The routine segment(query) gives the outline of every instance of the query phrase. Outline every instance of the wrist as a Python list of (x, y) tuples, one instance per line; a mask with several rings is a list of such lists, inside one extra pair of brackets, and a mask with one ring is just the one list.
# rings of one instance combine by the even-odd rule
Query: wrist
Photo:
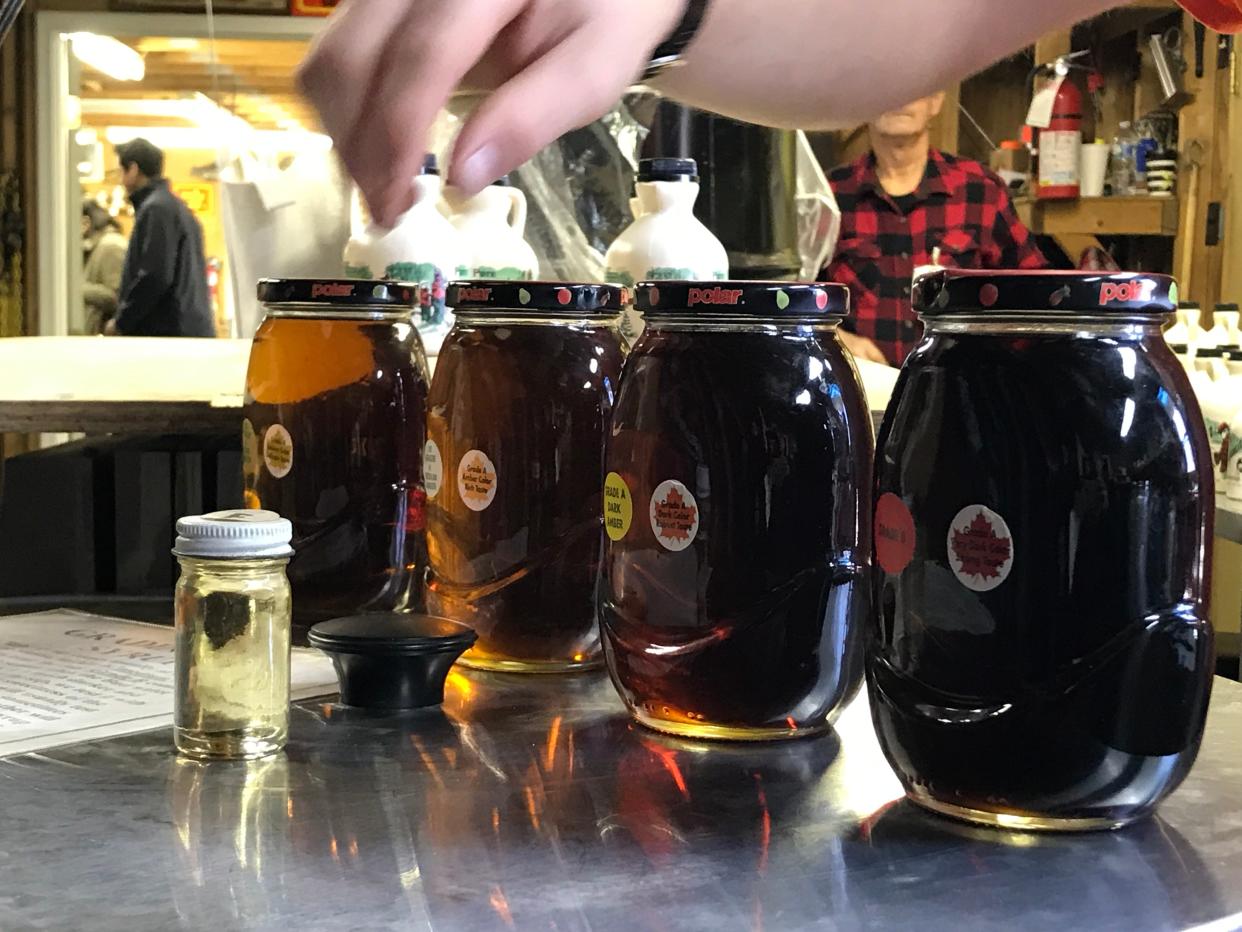
[(657, 9), (664, 14), (658, 21), (660, 29), (656, 43), (651, 50), (647, 66), (642, 77), (644, 82), (651, 81), (670, 68), (681, 64), (687, 49), (697, 36), (704, 18), (710, 0), (679, 0), (679, 2), (658, 4)]

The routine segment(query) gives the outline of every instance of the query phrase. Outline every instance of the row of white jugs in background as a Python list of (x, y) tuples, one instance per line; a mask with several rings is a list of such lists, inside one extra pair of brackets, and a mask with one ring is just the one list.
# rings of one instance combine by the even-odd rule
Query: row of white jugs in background
[(1232, 499), (1242, 500), (1242, 333), (1239, 329), (1239, 309), (1237, 304), (1217, 304), (1213, 314), (1213, 326), (1207, 330), (1200, 326), (1201, 310), (1198, 304), (1187, 303), (1179, 306), (1176, 323), (1165, 332), (1165, 337), (1187, 371), (1201, 405), (1213, 451), (1213, 459), (1217, 469), (1218, 489)]
[[(414, 180), (418, 202), (388, 230), (369, 221), (358, 193), (354, 192), (351, 237), (344, 253), (345, 274), (352, 278), (414, 281), (428, 289), (431, 302), (449, 279), (457, 277), (530, 280), (539, 278), (538, 258), (523, 237), (528, 206), (523, 192), (501, 181), (468, 198), (452, 186), (443, 187), (434, 156), (428, 154), (421, 174)], [(642, 159), (630, 205), (635, 220), (613, 242), (605, 258), (605, 281), (631, 286), (642, 280), (722, 280), (728, 277), (728, 257), (722, 244), (692, 213), (699, 191), (697, 167), (692, 159)], [(436, 353), (453, 320), (448, 313), (420, 330), (429, 353)], [(630, 308), (622, 319), (622, 332), (631, 345), (642, 330), (641, 318)]]

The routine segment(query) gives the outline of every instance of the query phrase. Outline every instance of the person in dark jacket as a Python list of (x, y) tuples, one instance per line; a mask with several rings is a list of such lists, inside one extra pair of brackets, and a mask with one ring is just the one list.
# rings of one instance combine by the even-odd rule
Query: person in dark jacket
[(147, 140), (139, 138), (116, 147), (124, 185), (137, 212), (123, 270), (116, 317), (108, 323), (105, 333), (135, 336), (164, 336), (215, 337), (215, 329), (208, 292), (201, 226), (184, 202), (173, 193), (163, 175), (164, 153)]

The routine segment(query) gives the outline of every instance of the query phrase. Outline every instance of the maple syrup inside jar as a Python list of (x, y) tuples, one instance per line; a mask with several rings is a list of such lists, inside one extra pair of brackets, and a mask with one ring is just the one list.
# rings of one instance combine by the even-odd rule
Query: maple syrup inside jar
[(452, 283), (447, 299), (457, 318), (440, 352), (429, 401), (424, 473), (427, 478), (429, 552), (428, 611), (472, 626), (480, 638), (459, 662), (467, 666), (509, 672), (563, 672), (597, 667), (601, 662), (594, 596), (600, 554), (604, 433), (612, 411), (622, 360), (618, 322), (626, 291), (616, 286), (487, 280)]
[(880, 743), (912, 800), (928, 809), (968, 821), (1011, 828), (1069, 830), (1115, 827), (1145, 816), (1186, 777), (1202, 737), (1213, 667), (1213, 636), (1207, 618), (1214, 500), (1211, 456), (1200, 412), (1185, 372), (1164, 341), (1160, 326), (1176, 307), (1176, 284), (1164, 275), (946, 271), (919, 279), (914, 300), (927, 328), (926, 339), (906, 361), (879, 437), (876, 474), (876, 613), (867, 671), (872, 711)]
[(689, 737), (756, 740), (821, 734), (859, 686), (862, 674), (862, 636), (870, 598), (870, 531), (871, 421), (857, 374), (834, 329), (848, 311), (848, 291), (841, 285), (734, 282), (663, 282), (638, 286), (637, 301), (648, 325), (629, 356), (608, 440), (604, 489), (606, 544), (599, 591), (601, 627), (610, 676), (634, 718), (653, 729)]
[(424, 497), (421, 469), (428, 385), (427, 362), (410, 314), (417, 308), (417, 287), (394, 282), (266, 280), (259, 283), (259, 297), (267, 313), (254, 338), (247, 375), (243, 428), (244, 493), (247, 507), (272, 510), (292, 521), (294, 556), (289, 565), (296, 639), (302, 641), (309, 626), (321, 620), (363, 612), (416, 610), (421, 607), (421, 581), (426, 567)]

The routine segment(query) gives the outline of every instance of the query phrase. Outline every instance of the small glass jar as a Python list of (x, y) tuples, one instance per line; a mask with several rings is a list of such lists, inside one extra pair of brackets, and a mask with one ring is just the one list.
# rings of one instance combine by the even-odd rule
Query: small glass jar
[(1066, 830), (1112, 828), (1145, 816), (1184, 779), (1196, 756), (1204, 726), (1213, 672), (1213, 637), (1208, 611), (1214, 504), (1212, 456), (1189, 377), (1165, 342), (1160, 328), (1177, 306), (1177, 285), (1165, 275), (943, 270), (918, 279), (913, 300), (926, 326), (925, 338), (905, 362), (879, 436), (875, 488), (876, 593), (868, 672), (873, 720), (886, 756), (914, 803), (956, 818), (1005, 828)]
[(427, 611), (471, 626), (479, 639), (459, 662), (478, 668), (516, 672), (564, 672), (600, 665), (600, 647), (594, 596), (601, 544), (601, 487), (604, 437), (622, 364), (618, 319), (625, 290), (607, 285), (498, 281), (455, 282), (448, 291), (457, 319), (442, 348), (430, 396), (424, 470), (428, 500), (429, 571)]
[(182, 570), (175, 592), (175, 682), (174, 743), (180, 754), (199, 759), (245, 759), (262, 757), (282, 750), (287, 738), (290, 689), (291, 591), (285, 569), (292, 554), (290, 522), (269, 511), (237, 510), (183, 518), (177, 522), (178, 535), (174, 551)]
[(607, 444), (604, 489), (606, 545), (599, 589), (600, 619), (609, 671), (634, 718), (653, 729), (689, 737), (750, 741), (821, 734), (861, 684), (862, 640), (870, 598), (870, 529), (871, 421), (857, 373), (835, 334), (848, 309), (848, 291), (839, 285), (739, 282), (662, 282), (639, 285), (636, 302), (648, 325), (628, 358)]
[(271, 280), (259, 282), (259, 295), (267, 314), (255, 336), (247, 374), (243, 429), (244, 486), (247, 507), (271, 509), (292, 521), (294, 556), (288, 569), (295, 596), (295, 633), (300, 644), (311, 623), (361, 612), (418, 610), (426, 558), (422, 449), (425, 438), (425, 407), (429, 380), (426, 357), (410, 315), (418, 301), (417, 287), (393, 282)]

